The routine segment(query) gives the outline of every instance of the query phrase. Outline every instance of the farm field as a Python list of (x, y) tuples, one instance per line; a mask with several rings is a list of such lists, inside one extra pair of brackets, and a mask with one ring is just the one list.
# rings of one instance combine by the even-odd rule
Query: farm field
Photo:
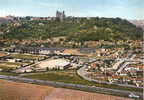
[(0, 80), (0, 100), (134, 100), (132, 99), (131, 99), (120, 97), (108, 95), (95, 93), (82, 92), (82, 91), (66, 89), (60, 88), (56, 88), (48, 86), (43, 86), (31, 84), (23, 83), (13, 82), (5, 80)]

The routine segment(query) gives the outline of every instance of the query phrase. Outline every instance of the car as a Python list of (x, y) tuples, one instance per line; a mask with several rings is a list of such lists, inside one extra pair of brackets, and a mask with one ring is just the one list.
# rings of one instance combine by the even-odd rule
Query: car
[(139, 98), (140, 96), (133, 94), (135, 93), (131, 93), (130, 92), (129, 97), (134, 98)]

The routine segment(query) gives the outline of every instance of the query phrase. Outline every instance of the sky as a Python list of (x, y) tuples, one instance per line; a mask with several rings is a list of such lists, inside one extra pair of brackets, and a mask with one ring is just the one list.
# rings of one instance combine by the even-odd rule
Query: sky
[(0, 16), (5, 16), (9, 15), (18, 16), (41, 16), (45, 17), (50, 16), (55, 16), (55, 14), (57, 10), (63, 11), (64, 10), (67, 16), (71, 16), (88, 17), (98, 17), (96, 16), (103, 17), (118, 17), (126, 19), (144, 19), (144, 0), (0, 0)]

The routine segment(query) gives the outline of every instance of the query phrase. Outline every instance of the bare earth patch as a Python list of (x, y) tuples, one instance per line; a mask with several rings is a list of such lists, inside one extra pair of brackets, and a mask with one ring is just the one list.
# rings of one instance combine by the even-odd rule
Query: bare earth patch
[(65, 49), (63, 53), (76, 55), (84, 55), (82, 54), (76, 49)]
[(31, 84), (24, 83), (12, 82), (4, 80), (0, 80), (0, 100), (133, 100), (131, 99), (120, 97), (108, 95), (96, 93), (92, 93), (86, 92), (75, 90), (59, 88), (56, 88), (48, 86), (43, 86)]

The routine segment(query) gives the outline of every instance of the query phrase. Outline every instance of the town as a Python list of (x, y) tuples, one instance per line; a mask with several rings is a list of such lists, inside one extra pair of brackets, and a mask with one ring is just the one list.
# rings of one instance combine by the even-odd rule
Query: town
[[(93, 48), (68, 49), (64, 48), (54, 48), (38, 47), (40, 48), (21, 46), (22, 47), (12, 46), (9, 48), (1, 48), (0, 67), (0, 71), (3, 72), (9, 72), (22, 74), (23, 73), (27, 73), (46, 72), (52, 70), (77, 70), (78, 74), (85, 79), (90, 81), (94, 81), (102, 83), (113, 84), (118, 84), (122, 86), (135, 87), (142, 88), (144, 84), (143, 83), (143, 52), (141, 49), (142, 43), (142, 41), (129, 41), (128, 40), (130, 49), (122, 47), (116, 48), (110, 48), (104, 47), (95, 49)], [(103, 45), (104, 43), (106, 41), (103, 41)]]
[[(144, 85), (143, 70), (144, 72), (144, 61), (143, 40), (136, 38), (140, 38), (142, 34), (134, 35), (139, 32), (143, 32), (142, 29), (135, 26), (128, 21), (118, 18), (114, 19), (110, 18), (86, 17), (80, 17), (66, 16), (65, 11), (56, 11), (56, 17), (34, 17), (30, 16), (22, 17), (7, 16), (4, 18), (5, 22), (4, 24), (1, 24), (0, 31), (0, 79), (4, 79), (24, 82), (29, 83), (41, 84), (54, 86), (59, 87), (63, 87), (76, 89), (94, 92), (103, 93), (131, 98), (135, 98), (137, 100), (142, 99), (142, 93)], [(127, 26), (131, 28), (131, 30), (124, 29), (119, 31), (115, 31), (116, 27), (123, 27), (125, 22)], [(119, 25), (120, 26), (116, 26), (117, 20)], [(122, 34), (124, 30), (127, 34)], [(131, 31), (136, 33), (131, 35)], [(112, 23), (111, 27), (110, 28), (109, 23)], [(21, 31), (22, 35), (18, 33)]]

